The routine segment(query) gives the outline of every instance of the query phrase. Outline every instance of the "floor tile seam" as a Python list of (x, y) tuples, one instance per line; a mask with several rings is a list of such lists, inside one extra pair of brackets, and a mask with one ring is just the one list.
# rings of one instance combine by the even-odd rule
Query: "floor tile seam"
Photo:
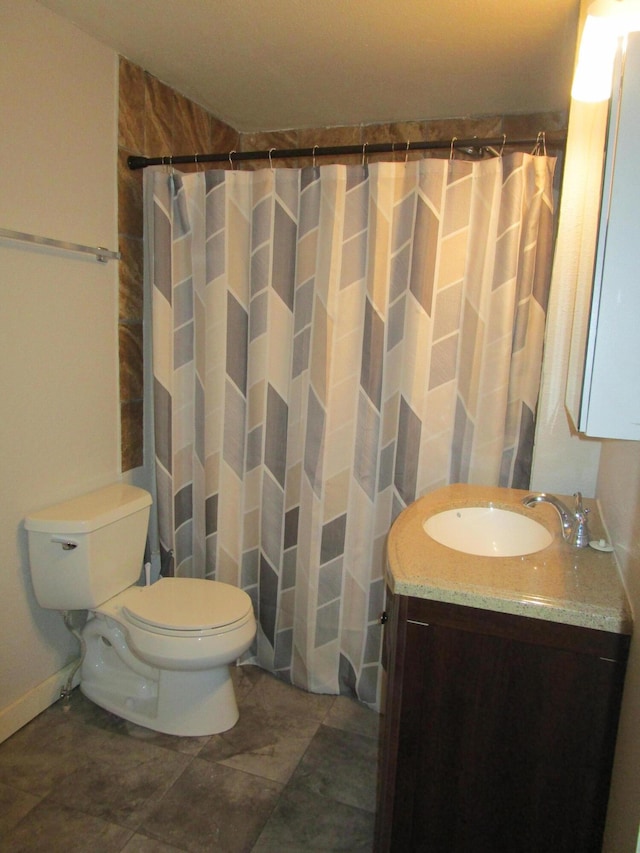
[[(149, 832), (149, 829), (143, 830), (145, 823), (157, 810), (166, 796), (167, 798), (174, 788), (196, 760), (197, 756), (189, 756), (189, 759), (184, 766), (167, 785), (160, 790), (153, 793), (147, 800), (141, 810), (142, 814), (134, 832), (142, 834)], [(164, 841), (164, 839), (153, 838), (156, 840)]]
[(296, 764), (292, 769), (286, 781), (282, 781), (261, 773), (246, 768), (242, 768), (226, 763), (236, 756), (230, 756), (224, 759), (212, 760), (204, 758), (201, 760), (209, 761), (209, 763), (221, 766), (234, 771), (243, 772), (251, 776), (285, 787), (297, 770), (300, 763), (305, 754), (303, 753)]
[(259, 842), (262, 835), (275, 813), (277, 809), (286, 787), (286, 783), (282, 788), (278, 796), (274, 800), (273, 805), (268, 815), (265, 819), (260, 828), (260, 831), (253, 844), (250, 850), (254, 850)]
[(138, 829), (133, 832), (122, 848), (121, 847), (119, 853), (123, 853), (135, 835), (143, 838), (151, 842), (159, 842), (168, 846), (182, 853), (189, 853), (188, 848), (183, 847), (173, 841), (169, 842), (162, 838), (149, 834), (149, 830), (144, 830)]
[(351, 735), (363, 738), (369, 741), (374, 743), (378, 743), (379, 739), (378, 737), (373, 737), (369, 735), (349, 729), (342, 728), (337, 726), (332, 726), (325, 723), (321, 723), (319, 728), (323, 726), (328, 729), (341, 732), (344, 734)]
[(254, 692), (258, 683), (258, 680), (252, 682), (246, 692), (243, 692), (240, 684), (231, 678), (238, 708), (240, 713), (242, 713), (242, 707), (247, 700)]
[(57, 791), (55, 787), (44, 796), (37, 805), (48, 800), (57, 807), (65, 808), (83, 816), (100, 820), (106, 823), (128, 830), (133, 834), (140, 832), (145, 822), (153, 811), (155, 811), (166, 795), (170, 792), (190, 766), (193, 760), (189, 760), (165, 788), (152, 792), (142, 806), (138, 810), (141, 816), (134, 822), (126, 823), (113, 816), (107, 817), (93, 813), (75, 805), (71, 805), (65, 800), (56, 798)]
[(13, 786), (6, 785), (4, 786), (12, 789), (12, 790), (22, 794), (27, 794), (30, 796), (37, 797), (37, 802), (33, 803), (25, 813), (13, 824), (4, 833), (0, 830), (0, 849), (2, 849), (2, 842), (7, 839), (26, 818), (46, 799), (46, 796), (31, 794)]
[[(357, 810), (367, 814), (375, 814), (375, 807), (371, 810), (357, 806), (336, 797), (330, 797), (315, 790), (312, 786), (306, 785), (300, 777), (296, 780), (296, 774), (312, 745), (313, 738), (311, 738), (304, 751), (290, 774), (288, 779), (285, 783), (281, 783), (283, 787), (278, 799), (282, 797), (289, 786), (295, 787), (297, 785), (303, 787), (315, 796), (317, 796), (328, 802), (335, 802)], [(249, 773), (252, 771), (241, 771)], [(263, 779), (268, 777), (259, 777)]]
[(134, 825), (124, 823), (112, 816), (108, 817), (93, 813), (77, 806), (55, 798), (55, 789), (44, 798), (39, 805), (46, 802), (57, 808), (63, 808), (83, 817), (101, 821), (106, 824), (111, 825), (130, 832), (129, 841), (131, 836), (137, 832), (144, 821), (146, 815)]
[[(280, 786), (281, 790), (278, 795), (279, 797), (282, 793), (282, 791), (288, 782), (282, 782), (271, 778), (262, 774), (243, 768), (234, 767), (224, 763), (224, 762), (229, 760), (229, 757), (225, 759), (213, 760), (202, 758), (198, 759), (207, 762), (208, 764), (217, 765), (225, 768), (225, 769), (244, 774)], [(292, 771), (291, 776), (294, 773), (298, 766), (296, 763), (296, 767)], [(168, 789), (163, 796), (170, 790)]]
[(286, 784), (287, 786), (293, 780), (300, 766), (304, 760), (312, 745), (314, 739), (317, 735), (319, 731), (323, 724), (320, 723), (317, 728), (313, 735), (309, 740), (308, 744), (303, 752), (300, 756), (298, 761), (289, 778)]
[(316, 790), (313, 786), (306, 785), (303, 780), (296, 780), (292, 777), (286, 785), (280, 796), (280, 798), (286, 795), (286, 789), (290, 787), (294, 790), (302, 788), (308, 793), (328, 804), (335, 803), (365, 814), (375, 816), (376, 812), (376, 806), (370, 809), (346, 801), (337, 797), (333, 797)]
[(42, 799), (47, 795), (40, 792), (35, 793), (23, 789), (16, 785), (15, 784), (0, 780), (0, 785), (4, 788), (8, 789), (12, 792), (20, 794), (34, 797), (40, 799)]
[(261, 696), (259, 692), (255, 698), (249, 694), (238, 703), (239, 707), (240, 715), (242, 715), (244, 709), (252, 708), (268, 714), (297, 719), (303, 714), (309, 719), (318, 724), (322, 723), (326, 717), (326, 714), (320, 715), (313, 713), (313, 709), (307, 710), (304, 706), (305, 702), (300, 700), (299, 693), (297, 696), (297, 702), (301, 707), (291, 710), (281, 707), (286, 704), (286, 699), (276, 697), (270, 702), (268, 697)]
[(341, 694), (331, 693), (315, 692), (308, 688), (297, 684), (289, 680), (280, 677), (275, 673), (263, 668), (258, 664), (253, 664), (259, 671), (251, 688), (246, 695), (249, 695), (255, 688), (265, 684), (269, 685), (277, 685), (284, 691), (289, 691), (293, 694), (302, 695), (309, 697), (309, 702), (313, 701), (313, 697), (323, 697), (326, 699), (335, 700)]
[[(204, 755), (198, 756), (201, 761), (205, 761), (211, 764), (218, 764), (223, 767), (227, 767), (233, 770), (241, 769), (227, 763), (236, 759), (241, 759), (248, 756), (255, 757), (257, 762), (263, 757), (258, 753), (251, 750), (247, 752), (235, 752), (231, 755), (227, 755), (221, 758), (208, 758)], [(304, 757), (313, 739), (317, 733), (317, 729), (310, 737), (306, 738), (307, 744), (302, 752), (290, 774), (289, 779), (296, 771), (300, 763)], [(269, 776), (265, 776), (264, 773), (258, 773), (251, 770), (245, 770), (245, 772), (262, 779), (266, 779), (271, 782), (279, 782), (279, 779), (273, 779)]]
[[(381, 714), (358, 700), (344, 694), (337, 694), (334, 698), (336, 701), (342, 698), (353, 702), (358, 708), (360, 712), (374, 714), (380, 719)], [(334, 702), (323, 718), (322, 722), (328, 725), (327, 721), (328, 717), (333, 713), (333, 707), (336, 703)]]
[(13, 790), (28, 795), (39, 798), (39, 800), (45, 799), (49, 794), (54, 786), (53, 785), (45, 791), (41, 789), (37, 790), (30, 789), (27, 787), (23, 787), (19, 784), (13, 783), (10, 784), (4, 781), (0, 780), (4, 786), (10, 788)]
[(60, 721), (57, 725), (61, 726), (68, 727), (72, 730), (81, 730), (85, 732), (88, 728), (91, 732), (97, 732), (106, 739), (111, 740), (114, 736), (127, 737), (120, 732), (101, 725), (96, 721), (84, 719), (80, 716), (74, 715), (72, 711), (67, 712), (55, 710), (51, 712), (51, 716), (58, 717)]
[[(258, 778), (279, 788), (279, 790), (274, 792), (273, 804), (268, 814), (259, 826), (259, 833), (254, 843), (256, 844), (267, 823), (273, 814), (279, 802), (285, 787), (283, 783), (254, 774), (249, 771), (241, 770), (237, 768), (225, 767), (225, 769), (237, 773), (242, 774), (247, 777)], [(181, 847), (178, 843), (173, 840), (168, 840), (165, 836), (159, 833), (157, 835), (152, 828), (145, 825), (145, 821), (151, 816), (148, 813), (144, 818), (134, 833), (138, 834), (155, 841), (174, 847), (178, 850), (188, 852), (188, 848)], [(165, 796), (169, 795), (173, 787), (172, 785), (156, 802), (154, 811), (162, 807), (162, 801)], [(207, 762), (212, 764), (217, 762)], [(178, 778), (174, 784), (180, 780)], [(199, 759), (203, 761), (206, 759)]]
[[(75, 727), (89, 727), (109, 737), (114, 736), (130, 740), (137, 744), (144, 744), (170, 752), (185, 755), (191, 757), (197, 755), (206, 745), (212, 736), (205, 736), (206, 740), (200, 745), (197, 752), (184, 752), (176, 747), (164, 744), (155, 743), (151, 740), (145, 740), (120, 729), (104, 726), (99, 720), (85, 719), (79, 714), (75, 716), (73, 707), (67, 712), (60, 709), (53, 710), (53, 705), (43, 713), (51, 713), (61, 717), (63, 721), (67, 722)], [(172, 736), (137, 723), (132, 724), (138, 727), (147, 730), (152, 734)], [(123, 718), (119, 718), (113, 713), (96, 705), (95, 707), (105, 713), (110, 714), (118, 720), (121, 725), (127, 721)], [(185, 735), (181, 740), (187, 739)]]
[[(183, 751), (174, 747), (154, 742), (150, 739), (138, 738), (126, 732), (108, 729), (104, 728), (98, 723), (90, 721), (70, 720), (69, 722), (75, 726), (79, 726), (83, 728), (87, 726), (94, 730), (101, 732), (109, 738), (123, 739), (145, 748), (150, 747), (154, 749), (158, 749), (172, 755), (182, 755), (190, 759), (197, 756), (202, 749), (207, 745), (208, 740), (199, 747), (198, 752), (192, 753)], [(152, 733), (156, 730), (149, 729)], [(163, 734), (161, 731), (156, 733)]]
[[(313, 738), (300, 760), (295, 770), (292, 774), (287, 784), (298, 784), (315, 795), (322, 798), (327, 801), (339, 803), (348, 807), (357, 809), (362, 812), (369, 814), (375, 814), (375, 802), (372, 809), (368, 809), (361, 806), (357, 806), (338, 797), (332, 797), (315, 790), (312, 785), (305, 784), (305, 777), (299, 777), (296, 781), (295, 775), (308, 750), (312, 748)], [(361, 736), (372, 742), (376, 743), (377, 739)], [(347, 731), (346, 734), (353, 734)], [(376, 778), (377, 776), (377, 766), (376, 768)]]
[(344, 732), (348, 734), (355, 734), (360, 736), (365, 737), (371, 740), (378, 741), (379, 737), (378, 735), (374, 736), (370, 735), (363, 731), (357, 729), (339, 725), (332, 724), (324, 720), (321, 724), (328, 728)]
[(106, 826), (112, 826), (127, 831), (129, 834), (123, 845), (126, 846), (138, 829), (123, 824), (115, 820), (106, 818), (102, 816), (90, 813), (67, 803), (58, 802), (49, 795), (44, 797), (25, 815), (13, 826), (3, 840), (6, 841), (14, 834), (24, 821), (31, 817), (34, 810), (43, 805), (48, 804), (55, 806), (56, 809), (64, 809), (68, 812), (71, 812), (83, 818), (99, 821)]
[[(289, 721), (295, 724), (302, 723), (313, 727), (313, 737), (322, 723), (322, 721), (312, 717), (305, 716), (301, 713), (293, 713), (267, 707), (264, 704), (260, 705), (254, 705), (244, 708), (246, 714), (251, 710), (259, 711), (262, 717), (266, 717), (267, 723), (277, 725), (281, 727)], [(239, 710), (241, 719), (243, 712), (242, 705)]]
[(366, 814), (375, 816), (376, 810), (375, 804), (371, 809), (365, 807), (361, 805), (356, 805), (353, 803), (336, 796), (329, 796), (313, 789), (311, 786), (307, 787), (301, 782), (301, 787), (306, 787), (306, 789), (317, 797), (321, 798), (328, 803), (335, 803)]
[[(202, 743), (196, 752), (192, 753), (187, 753), (194, 757), (198, 755), (203, 748), (208, 745), (211, 740), (215, 735), (214, 734), (206, 736), (198, 736), (204, 738)], [(187, 736), (185, 736), (187, 740), (191, 739)]]

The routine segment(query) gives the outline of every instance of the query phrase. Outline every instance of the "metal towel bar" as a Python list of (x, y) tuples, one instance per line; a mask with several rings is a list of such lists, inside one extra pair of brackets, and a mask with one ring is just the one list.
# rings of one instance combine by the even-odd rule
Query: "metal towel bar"
[(0, 238), (12, 240), (50, 247), (73, 252), (77, 252), (94, 255), (98, 262), (105, 263), (109, 260), (118, 260), (122, 257), (119, 252), (114, 251), (101, 247), (91, 247), (83, 245), (30, 234), (6, 229), (0, 228)]

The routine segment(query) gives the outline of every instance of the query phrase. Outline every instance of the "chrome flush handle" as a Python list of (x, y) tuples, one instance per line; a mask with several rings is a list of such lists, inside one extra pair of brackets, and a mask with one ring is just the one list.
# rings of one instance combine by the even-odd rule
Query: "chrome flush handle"
[(77, 542), (66, 537), (58, 536), (51, 536), (51, 542), (56, 543), (61, 545), (63, 550), (68, 551), (76, 549), (78, 546)]

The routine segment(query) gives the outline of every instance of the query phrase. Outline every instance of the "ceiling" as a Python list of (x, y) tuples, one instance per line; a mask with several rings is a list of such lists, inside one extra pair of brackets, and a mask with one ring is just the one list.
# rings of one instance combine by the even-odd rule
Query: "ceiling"
[(59, 0), (39, 0), (40, 4), (61, 15), (242, 132), (562, 110), (568, 109), (580, 0), (315, 0)]

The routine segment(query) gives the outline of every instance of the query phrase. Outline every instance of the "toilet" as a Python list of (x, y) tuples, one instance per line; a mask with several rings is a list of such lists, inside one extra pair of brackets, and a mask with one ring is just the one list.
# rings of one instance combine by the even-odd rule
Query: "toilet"
[(139, 586), (152, 496), (145, 490), (125, 484), (115, 484), (33, 513), (25, 519), (32, 581), (38, 603), (44, 608), (65, 611), (79, 609), (90, 611), (80, 637), (83, 650), (80, 679), (80, 691), (98, 705), (127, 720), (156, 731), (183, 736), (212, 735), (232, 728), (239, 717), (229, 666), (250, 647), (257, 629), (251, 600), (245, 591), (222, 582), (188, 578), (163, 578), (148, 586)]

